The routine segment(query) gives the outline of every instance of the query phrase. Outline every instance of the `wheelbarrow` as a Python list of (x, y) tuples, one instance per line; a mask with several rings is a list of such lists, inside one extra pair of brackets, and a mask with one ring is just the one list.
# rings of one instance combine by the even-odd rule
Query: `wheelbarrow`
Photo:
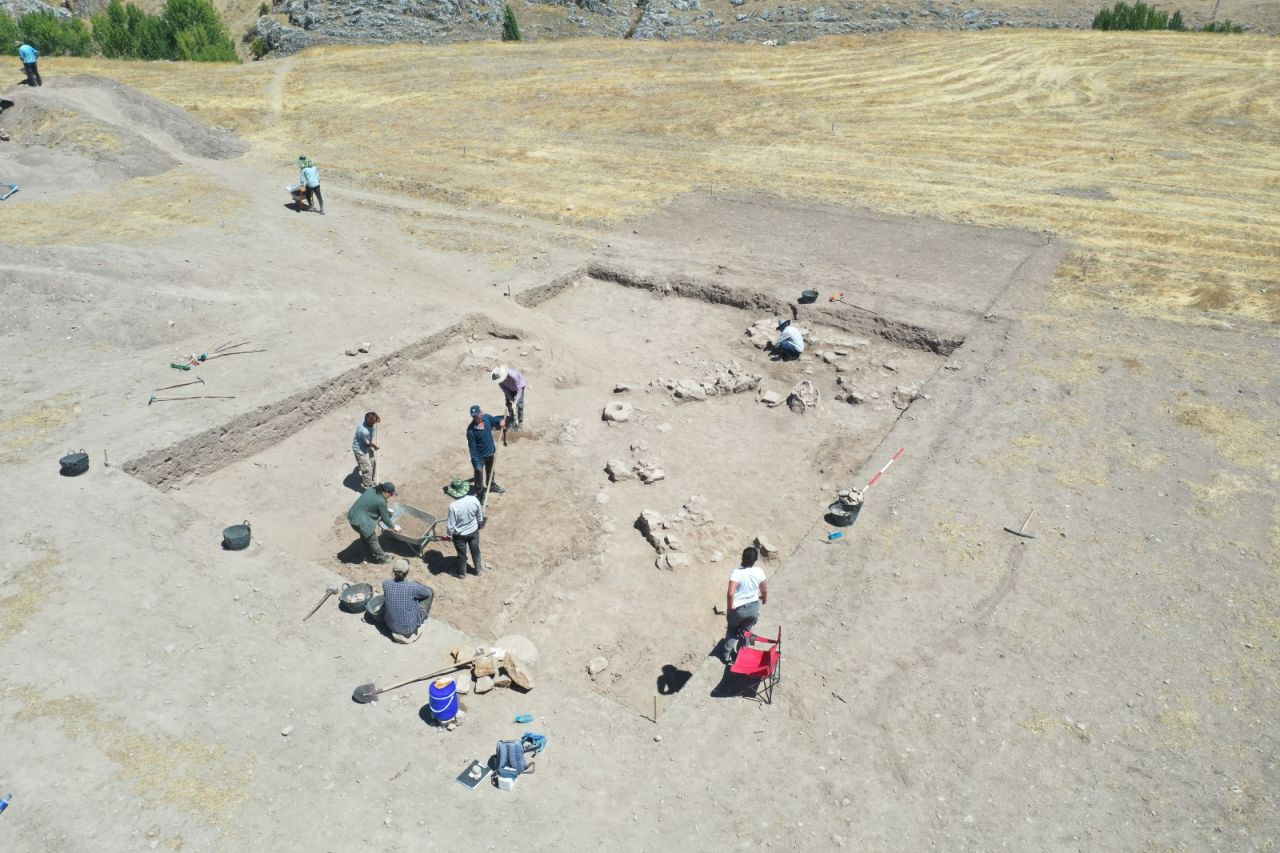
[[(429, 513), (407, 504), (398, 502), (389, 508), (393, 524), (407, 528), (399, 532), (382, 524), (383, 530), (393, 538), (414, 548), (417, 556), (422, 557), (430, 544), (444, 538), (436, 532), (441, 520)], [(420, 532), (424, 529), (425, 533)]]

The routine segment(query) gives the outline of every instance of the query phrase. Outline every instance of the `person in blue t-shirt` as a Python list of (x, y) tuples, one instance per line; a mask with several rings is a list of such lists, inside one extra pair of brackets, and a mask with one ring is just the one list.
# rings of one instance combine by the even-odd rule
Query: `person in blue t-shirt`
[[(473, 480), (478, 495), (483, 500), (486, 489), (486, 480), (492, 476), (496, 444), (492, 431), (495, 426), (504, 431), (508, 428), (506, 418), (483, 413), (480, 406), (474, 404), (470, 409), (471, 420), (466, 431), (468, 448), (473, 469)], [(494, 492), (500, 494), (506, 491), (495, 482), (488, 485)]]
[(27, 78), (28, 87), (42, 86), (42, 82), (37, 65), (39, 53), (34, 47), (18, 40), (15, 44)]

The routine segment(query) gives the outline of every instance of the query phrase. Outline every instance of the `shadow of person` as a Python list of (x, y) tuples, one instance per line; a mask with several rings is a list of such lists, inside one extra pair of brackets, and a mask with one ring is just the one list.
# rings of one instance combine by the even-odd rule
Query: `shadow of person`
[(364, 562), (368, 556), (368, 554), (362, 539), (358, 538), (351, 544), (344, 548), (336, 554), (337, 559), (344, 564), (359, 564)]
[(692, 677), (692, 672), (678, 668), (670, 664), (664, 664), (661, 673), (657, 679), (657, 690), (660, 695), (671, 695), (680, 691)]
[(358, 465), (343, 480), (342, 485), (362, 495), (365, 490), (361, 483), (361, 478)]
[(422, 558), (426, 565), (428, 571), (431, 575), (454, 574), (458, 558), (452, 554), (447, 555), (438, 549), (428, 549), (424, 553)]

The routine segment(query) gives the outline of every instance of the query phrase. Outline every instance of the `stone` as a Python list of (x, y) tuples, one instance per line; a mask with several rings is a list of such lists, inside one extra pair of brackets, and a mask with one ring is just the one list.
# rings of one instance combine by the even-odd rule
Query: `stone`
[(648, 451), (648, 445), (646, 441), (642, 440), (638, 440), (630, 444), (630, 450), (634, 453), (640, 453)]
[(621, 480), (628, 480), (634, 478), (634, 474), (629, 465), (624, 460), (614, 459), (607, 462), (605, 466), (605, 471), (611, 482), (617, 482)]
[(613, 393), (624, 393), (629, 392), (632, 390), (631, 386), (626, 384), (618, 383), (613, 387)]
[(659, 481), (665, 479), (665, 473), (663, 469), (655, 467), (649, 467), (639, 471), (639, 476), (643, 484), (651, 484)]
[(609, 662), (607, 658), (602, 656), (598, 656), (591, 659), (587, 665), (587, 671), (593, 678), (600, 673), (603, 672), (608, 668)]
[(531, 665), (536, 664), (540, 659), (538, 649), (531, 640), (522, 635), (505, 635), (494, 642), (495, 646), (506, 654), (510, 654), (517, 658), (520, 662)]
[(287, 725), (283, 727), (280, 733), (282, 736), (287, 737), (291, 734), (294, 728), (292, 725)]
[(677, 551), (681, 550), (682, 541), (678, 535), (674, 533), (667, 533), (662, 537), (662, 541), (665, 547), (664, 550), (669, 551)]
[(819, 398), (818, 388), (808, 379), (802, 381), (793, 388), (787, 399), (787, 405), (794, 413), (803, 414), (812, 409), (816, 409)]
[(509, 688), (512, 684), (512, 679), (508, 676), (499, 675), (494, 677), (493, 682), (493, 686), (496, 688)]
[(495, 675), (497, 671), (496, 662), (492, 655), (486, 655), (477, 659), (473, 666), (473, 676), (478, 679), (485, 676), (491, 676)]
[(474, 688), (474, 692), (478, 695), (484, 694), (491, 691), (494, 686), (494, 677), (487, 675), (477, 679)]
[(884, 361), (881, 366), (887, 371), (892, 372), (898, 372), (898, 366), (895, 362), (889, 361)]
[(369, 353), (371, 346), (371, 342), (367, 341), (363, 341), (358, 348), (359, 353)]
[(348, 349), (344, 351), (346, 355), (354, 357), (359, 353), (356, 349)]
[(849, 404), (857, 405), (865, 402), (866, 398), (863, 394), (853, 391), (854, 392), (849, 392), (845, 398)]
[(10, 141), (10, 136), (8, 132), (4, 129), (0, 129), (0, 140), (5, 142)]
[(892, 396), (892, 401), (895, 407), (901, 410), (907, 409), (911, 402), (915, 400), (919, 395), (919, 390), (918, 386), (913, 385), (911, 386), (899, 386), (894, 389)]
[(655, 565), (659, 570), (670, 571), (679, 571), (687, 569), (692, 566), (692, 560), (688, 555), (675, 553), (663, 553), (658, 556)]
[(603, 421), (620, 423), (629, 420), (635, 408), (627, 403), (614, 401), (605, 406), (602, 415)]
[(779, 550), (773, 538), (764, 534), (760, 534), (755, 537), (753, 544), (759, 551), (762, 556), (769, 557), (776, 555)]
[(774, 407), (781, 404), (785, 398), (780, 392), (770, 390), (759, 393), (758, 401), (770, 407)]
[(665, 519), (657, 511), (646, 509), (639, 516), (635, 525), (654, 548), (661, 552), (662, 548), (662, 532), (667, 526)]
[(503, 668), (513, 685), (524, 691), (531, 690), (535, 684), (532, 670), (529, 665), (513, 654), (509, 653), (504, 657)]
[(471, 677), (462, 677), (455, 680), (458, 695), (468, 695), (471, 691), (473, 683)]
[(829, 351), (820, 353), (820, 358), (824, 363), (829, 364), (836, 362), (837, 358), (836, 353)]

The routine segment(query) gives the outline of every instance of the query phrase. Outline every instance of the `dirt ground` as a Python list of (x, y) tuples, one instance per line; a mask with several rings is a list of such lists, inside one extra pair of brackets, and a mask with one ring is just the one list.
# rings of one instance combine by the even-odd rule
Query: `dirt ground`
[[(1280, 636), (1279, 340), (1260, 290), (1236, 313), (1103, 300), (1071, 244), (1079, 237), (1115, 264), (1125, 247), (1102, 248), (1098, 232), (987, 227), (767, 194), (754, 185), (688, 194), (607, 222), (569, 221), (421, 196), (335, 175), (325, 186), (327, 216), (288, 210), (279, 157), (179, 118), (137, 91), (47, 73), (44, 90), (20, 93), (24, 119), (65, 113), (121, 147), (36, 130), (0, 151), (0, 173), (17, 162), (32, 185), (0, 207), (9, 234), (0, 286), (0, 457), (9, 489), (0, 562), (0, 716), (7, 733), (0, 793), (15, 793), (0, 828), (12, 849), (497, 849), (512, 830), (532, 848), (692, 849), (1274, 849), (1280, 841), (1274, 715)], [(453, 579), (447, 551), (433, 550), (413, 570), (441, 596), (421, 641), (401, 647), (331, 602), (302, 623), (327, 586), (381, 575), (356, 561), (342, 513), (354, 498), (350, 436), (365, 409), (384, 415), (382, 470), (414, 505), (442, 511), (441, 485), (468, 468), (461, 434), (468, 405), (500, 406), (488, 370), (497, 362), (529, 369), (529, 429), (500, 450), (484, 576)], [(723, 694), (723, 666), (707, 655), (722, 629), (716, 605), (737, 548), (762, 533), (778, 543), (762, 625), (784, 630), (783, 679), (770, 706)], [(535, 690), (469, 697), (467, 722), (452, 734), (426, 724), (422, 684), (358, 706), (352, 688), (412, 678), (443, 665), (450, 647), (492, 642), (504, 634), (524, 634), (539, 648)], [(725, 554), (666, 572), (632, 523), (644, 508), (668, 514), (701, 494)], [(698, 378), (728, 360), (760, 374), (765, 390), (813, 380), (823, 397), (810, 415), (762, 405), (752, 392), (678, 404), (654, 380)], [(513, 795), (454, 784), (464, 765), (527, 728), (548, 735), (549, 749)], [(783, 314), (821, 338), (865, 339), (867, 345), (823, 344), (798, 363), (772, 363), (749, 341), (748, 326)], [(838, 544), (821, 515), (836, 486), (864, 484), (899, 447), (905, 449)], [(1176, 259), (1178, 280), (1275, 192), (1260, 184), (1246, 211), (1194, 220), (1202, 243)], [(607, 482), (604, 463), (648, 457), (662, 465), (662, 482)], [(244, 339), (268, 350), (182, 371), (170, 362)], [(47, 168), (63, 158), (93, 172), (98, 191), (59, 187)], [(147, 403), (156, 389), (200, 377), (199, 391), (233, 398)], [(220, 550), (221, 529), (248, 518), (255, 540), (245, 553)], [(478, 234), (476, 244), (407, 237), (424, 222)], [(59, 477), (58, 457), (83, 446), (93, 463), (82, 477)], [(632, 419), (610, 427), (599, 414), (615, 398), (636, 406)], [(837, 377), (852, 376), (864, 403), (836, 401)], [(154, 152), (155, 175), (126, 175), (141, 150)], [(892, 390), (918, 382), (920, 396), (899, 410)], [(1005, 533), (1034, 509), (1028, 540)], [(1264, 134), (1268, 112), (1255, 105), (1251, 133)], [(823, 293), (812, 307), (794, 303), (807, 286)], [(593, 680), (586, 664), (599, 655), (610, 662)], [(937, 188), (940, 211), (962, 204)]]

